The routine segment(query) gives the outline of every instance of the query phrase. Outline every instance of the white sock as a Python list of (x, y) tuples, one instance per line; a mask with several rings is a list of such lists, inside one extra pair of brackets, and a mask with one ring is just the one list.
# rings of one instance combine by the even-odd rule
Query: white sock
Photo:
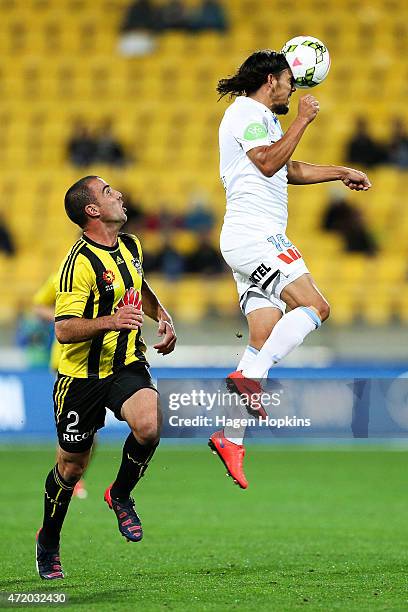
[[(233, 443), (238, 445), (242, 445), (246, 427), (242, 426), (235, 428), (227, 425), (224, 429), (224, 437), (229, 441)], [(259, 351), (253, 347), (248, 344), (237, 367), (237, 371), (241, 371), (250, 365), (257, 355), (258, 355)], [(241, 413), (238, 418), (247, 418), (248, 416), (245, 410), (245, 414)], [(237, 417), (234, 414), (232, 418)]]
[(242, 371), (251, 364), (254, 358), (258, 355), (259, 352), (260, 351), (249, 345), (247, 345), (242, 356), (240, 361), (237, 367), (237, 371)]
[(250, 364), (246, 366), (243, 372), (244, 376), (254, 379), (261, 379), (266, 376), (271, 366), (277, 363), (303, 342), (304, 338), (312, 331), (320, 327), (321, 322), (315, 311), (307, 307), (298, 307), (285, 315), (278, 321), (262, 348)]

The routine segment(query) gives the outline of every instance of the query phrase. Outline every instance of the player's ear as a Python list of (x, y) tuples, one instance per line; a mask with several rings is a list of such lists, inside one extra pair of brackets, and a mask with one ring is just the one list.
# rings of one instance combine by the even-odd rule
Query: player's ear
[(85, 213), (89, 216), (93, 218), (96, 218), (100, 216), (100, 213), (98, 207), (93, 204), (89, 204), (85, 206)]
[(273, 74), (268, 74), (267, 79), (267, 80), (268, 85), (275, 89), (278, 80), (277, 76)]

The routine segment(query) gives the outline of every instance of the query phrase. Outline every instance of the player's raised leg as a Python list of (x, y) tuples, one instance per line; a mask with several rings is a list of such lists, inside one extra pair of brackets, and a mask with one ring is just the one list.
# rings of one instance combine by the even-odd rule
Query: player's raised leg
[(36, 544), (36, 558), (37, 570), (41, 578), (48, 580), (65, 578), (61, 564), (59, 551), (61, 530), (75, 486), (84, 472), (88, 463), (91, 449), (78, 453), (67, 452), (58, 446), (57, 455), (57, 462), (48, 475), (45, 482), (43, 525), (37, 533)]
[(328, 318), (330, 311), (329, 305), (314, 283), (310, 274), (304, 274), (297, 279), (285, 286), (281, 293), (281, 298), (291, 310), (283, 316), (275, 326), (259, 352), (251, 363), (243, 372), (244, 376), (251, 379), (261, 379), (265, 377), (271, 367), (279, 362), (295, 348), (300, 345), (308, 334), (320, 327), (321, 323)]
[(121, 464), (115, 481), (105, 492), (104, 499), (117, 516), (119, 531), (127, 540), (136, 542), (141, 540), (143, 536), (141, 521), (135, 509), (134, 499), (129, 495), (145, 472), (152, 457), (159, 443), (160, 436), (161, 416), (158, 400), (158, 395), (156, 391), (150, 388), (142, 388), (125, 401), (121, 410), (121, 416), (129, 425), (131, 431), (124, 444)]
[[(228, 376), (236, 383), (239, 379), (242, 386), (235, 390), (242, 394), (261, 393), (261, 382), (268, 374), (269, 369), (302, 343), (307, 334), (318, 328), (329, 315), (329, 305), (314, 283), (310, 273), (305, 273), (285, 286), (281, 292), (280, 297), (291, 310), (282, 316), (282, 312), (277, 308), (260, 308), (247, 314), (250, 344), (246, 349), (236, 372)], [(243, 442), (245, 426), (237, 429), (229, 427), (212, 435), (209, 442), (210, 447), (220, 457), (227, 469), (228, 473), (240, 487), (245, 489), (248, 485), (243, 468), (245, 452)]]

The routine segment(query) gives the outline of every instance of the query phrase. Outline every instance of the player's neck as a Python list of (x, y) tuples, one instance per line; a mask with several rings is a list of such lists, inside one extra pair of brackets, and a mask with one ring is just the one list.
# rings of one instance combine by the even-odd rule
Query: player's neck
[(254, 100), (262, 104), (270, 110), (272, 110), (272, 102), (266, 92), (259, 90), (256, 92), (248, 96), (249, 97)]
[(89, 227), (84, 231), (84, 235), (93, 241), (101, 245), (111, 247), (115, 246), (117, 242), (118, 237), (119, 229), (121, 229), (116, 226), (103, 225), (102, 224), (96, 227)]

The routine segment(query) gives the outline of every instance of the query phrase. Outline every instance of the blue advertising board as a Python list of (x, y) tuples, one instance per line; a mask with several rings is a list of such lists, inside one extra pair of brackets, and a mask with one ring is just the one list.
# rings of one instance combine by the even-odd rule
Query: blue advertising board
[[(404, 368), (373, 369), (368, 367), (300, 369), (275, 368), (271, 390), (287, 393), (279, 407), (272, 405), (270, 414), (275, 420), (263, 428), (250, 428), (248, 432), (250, 436), (276, 437), (304, 437), (315, 436), (372, 437), (399, 438), (408, 436), (408, 379), (404, 374)], [(53, 375), (44, 370), (30, 370), (22, 372), (0, 372), (0, 442), (24, 442), (56, 438), (52, 402)], [(174, 438), (189, 438), (206, 437), (221, 420), (220, 396), (218, 394), (216, 411), (211, 412), (215, 401), (206, 406), (204, 401), (189, 405), (179, 401), (183, 394), (199, 389), (208, 396), (224, 389), (223, 381), (228, 371), (224, 369), (163, 369), (151, 370), (160, 390), (164, 417), (163, 437)], [(127, 425), (117, 420), (108, 410), (103, 436), (111, 437), (122, 435), (127, 429)], [(296, 423), (311, 420), (312, 426), (309, 430), (296, 428)], [(301, 419), (292, 422), (290, 418)], [(188, 421), (196, 416), (196, 421)]]

